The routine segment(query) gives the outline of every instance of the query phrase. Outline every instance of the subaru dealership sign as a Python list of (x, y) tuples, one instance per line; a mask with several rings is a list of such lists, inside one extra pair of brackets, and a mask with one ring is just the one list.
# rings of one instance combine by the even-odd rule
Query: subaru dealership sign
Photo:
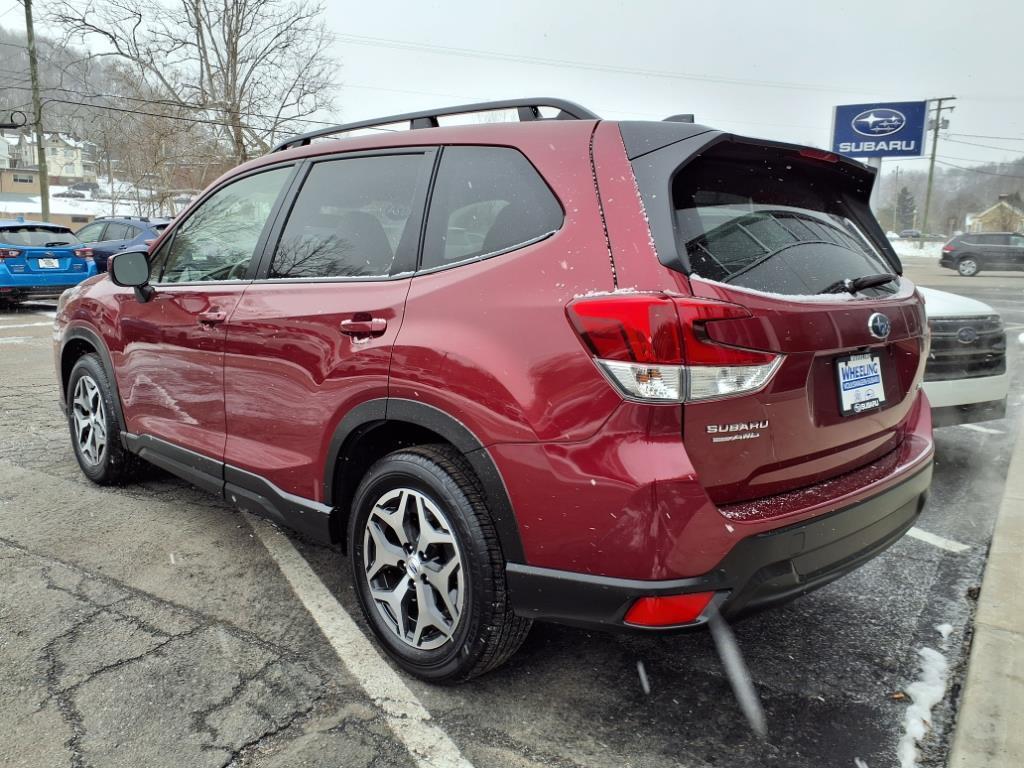
[(832, 146), (834, 152), (853, 157), (879, 157), (921, 156), (924, 149), (924, 136), (927, 119), (927, 101), (846, 105), (836, 106), (834, 116)]

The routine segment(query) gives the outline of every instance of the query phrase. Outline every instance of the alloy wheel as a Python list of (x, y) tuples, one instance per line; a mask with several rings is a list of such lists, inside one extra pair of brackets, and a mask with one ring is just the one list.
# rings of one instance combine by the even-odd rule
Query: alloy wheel
[(978, 270), (977, 263), (971, 259), (965, 259), (958, 263), (958, 270), (961, 275), (966, 276), (973, 276)]
[(370, 511), (363, 532), (364, 573), (370, 596), (380, 616), (393, 635), (412, 648), (419, 650), (433, 650), (447, 643), (453, 636), (462, 613), (465, 596), (464, 571), (460, 551), (448, 520), (437, 504), (421, 492), (405, 487), (388, 491), (379, 498)]
[(103, 456), (107, 441), (107, 426), (105, 409), (102, 396), (97, 384), (89, 375), (83, 375), (76, 383), (73, 396), (72, 407), (74, 429), (80, 456), (90, 465), (95, 466), (99, 464)]

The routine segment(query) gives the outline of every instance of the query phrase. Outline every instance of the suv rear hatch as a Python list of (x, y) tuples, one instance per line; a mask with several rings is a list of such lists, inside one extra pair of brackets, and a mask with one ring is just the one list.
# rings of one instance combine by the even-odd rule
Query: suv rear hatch
[[(652, 150), (648, 141), (631, 159), (659, 261), (668, 268), (680, 297), (673, 297), (682, 328), (684, 367), (690, 390), (682, 395), (684, 442), (707, 492), (720, 505), (762, 498), (822, 482), (875, 461), (898, 446), (921, 379), (927, 344), (923, 302), (911, 283), (899, 276), (902, 268), (867, 206), (874, 172), (857, 163), (823, 151), (740, 138), (691, 126), (680, 126), (684, 138)], [(747, 366), (772, 365), (766, 376), (745, 379)]]
[(66, 286), (75, 284), (87, 276), (91, 249), (83, 247), (74, 234), (62, 227), (33, 224), (0, 227), (0, 262), (8, 270), (12, 287), (35, 288), (49, 286)]

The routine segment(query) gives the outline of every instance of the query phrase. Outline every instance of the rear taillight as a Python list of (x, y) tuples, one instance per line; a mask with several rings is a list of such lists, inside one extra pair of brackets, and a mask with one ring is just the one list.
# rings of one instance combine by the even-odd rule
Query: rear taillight
[(74, 255), (79, 258), (92, 259), (94, 256), (94, 252), (92, 248), (86, 247), (81, 248), (74, 249)]
[(781, 355), (726, 346), (709, 340), (705, 332), (706, 323), (751, 316), (744, 307), (722, 302), (697, 299), (674, 299), (661, 295), (620, 294), (575, 300), (568, 305), (567, 314), (575, 330), (601, 367), (624, 395), (633, 399), (654, 402), (676, 402), (706, 400), (749, 393), (764, 386), (781, 363)]
[(6, 249), (0, 248), (0, 259), (5, 258), (16, 258), (21, 255), (21, 251), (17, 249)]
[(941, 249), (943, 253), (949, 253), (953, 251), (954, 251), (954, 246), (951, 244), (946, 243)]

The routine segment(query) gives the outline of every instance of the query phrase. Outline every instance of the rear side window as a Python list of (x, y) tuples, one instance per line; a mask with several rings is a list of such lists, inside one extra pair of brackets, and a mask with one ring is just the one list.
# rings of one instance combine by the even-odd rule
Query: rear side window
[(481, 258), (515, 248), (546, 237), (561, 227), (564, 213), (552, 192), (534, 168), (519, 151), (510, 148), (459, 146), (444, 149), (431, 201), (421, 268), (430, 269)]
[(10, 245), (17, 245), (29, 247), (55, 247), (79, 242), (76, 236), (68, 229), (43, 227), (28, 225), (0, 230), (0, 242)]
[(131, 239), (135, 237), (135, 229), (129, 225), (115, 222), (112, 222), (107, 225), (107, 228), (104, 234), (104, 239), (108, 241), (113, 241)]
[(87, 225), (78, 231), (77, 235), (82, 242), (94, 242), (101, 241), (106, 222), (96, 222)]
[(351, 158), (315, 163), (305, 180), (282, 234), (272, 262), (269, 277), (302, 279), (341, 277), (381, 277), (389, 275), (400, 247), (414, 248), (416, 242), (404, 240), (407, 225), (412, 216), (421, 174), (426, 173), (427, 165), (423, 154), (410, 154)]

